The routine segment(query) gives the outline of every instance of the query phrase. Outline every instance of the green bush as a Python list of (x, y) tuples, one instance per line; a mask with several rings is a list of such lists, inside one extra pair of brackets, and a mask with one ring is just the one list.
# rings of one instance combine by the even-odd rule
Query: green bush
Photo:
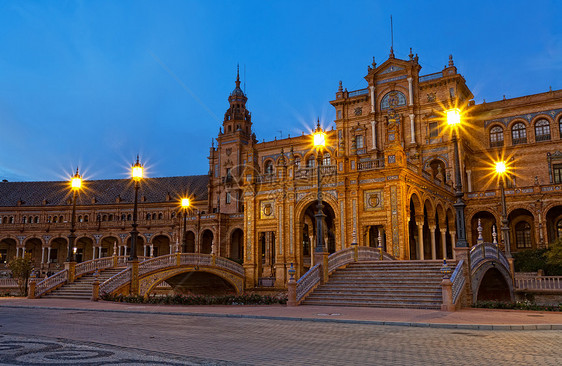
[(17, 280), (20, 293), (20, 296), (27, 296), (28, 282), (30, 276), (33, 269), (33, 264), (31, 260), (31, 255), (27, 252), (23, 258), (13, 258), (8, 264), (8, 268), (11, 270), (13, 278)]
[(192, 295), (182, 295), (150, 296), (146, 298), (142, 296), (106, 295), (101, 296), (102, 300), (118, 302), (177, 305), (259, 305), (286, 304), (287, 300), (286, 294), (280, 294), (276, 296), (252, 294), (216, 296)]
[(473, 306), (476, 308), (505, 309), (526, 310), (541, 311), (553, 311), (558, 312), (562, 311), (562, 304), (556, 305), (538, 305), (532, 302), (527, 301), (521, 302), (511, 302), (489, 301), (480, 301)]
[(562, 276), (562, 239), (560, 238), (556, 240), (556, 241), (549, 245), (549, 249), (545, 249), (527, 250), (519, 252), (513, 254), (515, 271), (518, 272), (536, 272), (539, 270), (544, 270), (544, 275), (553, 276)]

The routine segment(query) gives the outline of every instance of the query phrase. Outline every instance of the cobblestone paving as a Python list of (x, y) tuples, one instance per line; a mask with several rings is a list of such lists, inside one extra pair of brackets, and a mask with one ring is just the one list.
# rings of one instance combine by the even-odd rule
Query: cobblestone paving
[[(119, 313), (3, 308), (0, 315), (0, 334), (18, 335), (28, 339), (34, 336), (71, 339), (77, 343), (54, 342), (60, 346), (91, 347), (96, 352), (102, 351), (117, 352), (115, 357), (140, 359), (155, 364), (149, 357), (156, 357), (171, 364), (219, 363), (223, 360), (236, 364), (269, 365), (501, 365), (527, 364), (540, 365), (562, 365), (562, 331), (485, 331), (349, 324), (302, 321), (222, 318), (126, 313)], [(4, 355), (3, 347), (0, 351), (0, 361)], [(175, 355), (184, 359), (174, 359)], [(122, 364), (131, 364), (130, 360)]]

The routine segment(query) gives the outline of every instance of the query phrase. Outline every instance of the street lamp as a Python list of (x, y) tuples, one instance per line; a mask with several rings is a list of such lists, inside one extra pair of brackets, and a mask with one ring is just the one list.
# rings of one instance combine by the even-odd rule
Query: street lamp
[(138, 193), (140, 181), (143, 177), (143, 167), (139, 160), (138, 154), (136, 163), (132, 165), (132, 177), (134, 181), (134, 185), (135, 193), (134, 198), (133, 219), (131, 235), (131, 251), (129, 261), (137, 261), (138, 259), (136, 252), (136, 247), (138, 235), (137, 224), (137, 213)]
[(67, 262), (75, 262), (75, 257), (74, 244), (76, 239), (75, 230), (76, 203), (77, 194), (80, 189), (82, 185), (82, 179), (77, 168), (75, 175), (71, 179), (70, 183), (73, 194), (72, 206), (71, 223), (70, 233), (68, 237), (68, 243)]
[(447, 123), (452, 129), (452, 142), (454, 146), (455, 172), (455, 178), (456, 182), (455, 189), (455, 193), (456, 201), (453, 205), (456, 211), (456, 218), (457, 236), (456, 247), (468, 247), (468, 244), (466, 240), (464, 209), (466, 205), (463, 199), (462, 180), (461, 182), (460, 165), (459, 150), (457, 134), (457, 129), (461, 122), (461, 114), (459, 108), (454, 108), (446, 111)]
[(323, 220), (326, 216), (323, 212), (321, 178), (322, 151), (326, 144), (326, 134), (321, 127), (318, 119), (317, 127), (313, 134), (313, 143), (317, 153), (317, 208), (318, 210), (315, 216), (317, 229), (316, 241), (315, 254), (320, 254), (325, 252), (323, 236)]
[(186, 233), (186, 225), (187, 211), (191, 204), (190, 199), (188, 198), (182, 198), (181, 201), (181, 206), (183, 210), (183, 221), (182, 242), (182, 252), (185, 253), (187, 252)]
[(504, 184), (504, 180), (508, 170), (505, 161), (499, 161), (495, 163), (495, 171), (499, 178), (499, 182), (501, 194), (501, 202), (502, 208), (501, 223), (502, 227), (501, 228), (502, 235), (504, 239), (506, 258), (511, 259), (510, 237), (508, 221), (507, 214), (505, 194)]

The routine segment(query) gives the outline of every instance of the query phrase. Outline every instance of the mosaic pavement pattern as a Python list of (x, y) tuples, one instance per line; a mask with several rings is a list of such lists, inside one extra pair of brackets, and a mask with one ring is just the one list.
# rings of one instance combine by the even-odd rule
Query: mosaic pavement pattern
[(163, 353), (159, 353), (130, 348), (119, 347), (94, 343), (73, 341), (60, 338), (53, 339), (42, 337), (32, 337), (4, 334), (0, 334), (0, 365), (92, 365), (204, 365), (236, 366), (244, 364), (216, 360), (179, 356)]

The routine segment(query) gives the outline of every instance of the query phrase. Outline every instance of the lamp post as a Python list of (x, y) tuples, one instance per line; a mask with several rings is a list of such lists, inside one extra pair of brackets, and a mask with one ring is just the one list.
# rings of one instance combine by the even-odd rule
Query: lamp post
[(188, 198), (182, 198), (181, 201), (181, 206), (183, 210), (183, 221), (182, 242), (182, 252), (185, 253), (187, 252), (186, 233), (186, 225), (187, 211), (190, 206), (190, 199)]
[(455, 246), (461, 248), (465, 248), (469, 246), (466, 240), (466, 233), (464, 211), (466, 204), (464, 203), (461, 177), (460, 170), (460, 165), (459, 150), (457, 134), (457, 127), (461, 122), (460, 110), (457, 108), (446, 111), (447, 121), (448, 125), (450, 125), (452, 129), (452, 142), (454, 146), (455, 174), (455, 179), (456, 183), (455, 188), (455, 192), (456, 202), (452, 205), (455, 207), (456, 215), (457, 240)]
[(134, 181), (134, 188), (135, 192), (134, 199), (133, 216), (132, 231), (130, 232), (131, 236), (131, 251), (129, 261), (137, 261), (138, 259), (136, 252), (136, 247), (138, 235), (137, 224), (137, 213), (138, 197), (138, 193), (140, 181), (143, 177), (143, 167), (140, 163), (138, 154), (136, 163), (132, 165), (132, 177)]
[(504, 161), (500, 161), (495, 163), (495, 170), (498, 175), (499, 179), (499, 183), (501, 194), (502, 215), (501, 216), (501, 230), (504, 241), (505, 249), (505, 254), (508, 259), (512, 258), (511, 254), (510, 241), (509, 225), (508, 222), (506, 204), (504, 182), (505, 176), (507, 173), (507, 166)]
[(323, 212), (321, 178), (322, 151), (326, 143), (326, 135), (320, 126), (319, 121), (318, 121), (316, 129), (313, 134), (313, 142), (314, 146), (317, 151), (317, 208), (318, 210), (315, 216), (317, 229), (316, 241), (315, 254), (321, 254), (325, 252), (325, 248), (323, 234), (323, 220), (326, 216)]
[(82, 179), (77, 168), (75, 175), (72, 178), (70, 183), (73, 194), (72, 203), (72, 207), (71, 222), (70, 233), (68, 237), (68, 249), (66, 262), (75, 262), (76, 258), (75, 257), (74, 244), (76, 239), (75, 230), (76, 203), (77, 194), (81, 187), (82, 183)]

